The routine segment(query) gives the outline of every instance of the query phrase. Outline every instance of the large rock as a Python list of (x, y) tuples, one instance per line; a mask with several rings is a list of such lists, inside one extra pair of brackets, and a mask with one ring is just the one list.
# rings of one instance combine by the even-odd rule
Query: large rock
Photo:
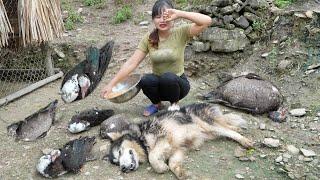
[(220, 9), (220, 12), (222, 15), (231, 14), (234, 12), (235, 8), (232, 6), (227, 6), (225, 7)]
[(259, 20), (259, 17), (256, 15), (252, 13), (248, 12), (244, 12), (244, 17), (250, 21), (251, 22), (253, 22)]
[(234, 52), (239, 50), (243, 50), (250, 42), (247, 38), (242, 29), (236, 28), (233, 30), (228, 30), (220, 28), (214, 27), (212, 27), (207, 29), (200, 35), (200, 39), (211, 42), (211, 50), (215, 52)]
[(244, 16), (241, 16), (235, 20), (235, 24), (240, 27), (244, 29), (246, 29), (250, 25), (248, 21)]
[(211, 0), (213, 1), (209, 4), (213, 6), (224, 7), (232, 4), (232, 0)]
[(197, 52), (199, 52), (208, 51), (210, 48), (210, 43), (208, 42), (203, 43), (205, 42), (195, 41), (193, 42), (192, 43), (192, 49)]
[(249, 0), (249, 4), (252, 8), (257, 9), (264, 8), (268, 7), (268, 2), (265, 0)]

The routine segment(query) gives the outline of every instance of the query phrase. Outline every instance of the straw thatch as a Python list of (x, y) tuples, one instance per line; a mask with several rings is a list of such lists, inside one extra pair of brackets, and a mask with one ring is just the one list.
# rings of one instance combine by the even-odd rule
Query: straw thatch
[(21, 39), (24, 46), (27, 44), (35, 42), (40, 43), (44, 41), (51, 41), (55, 38), (61, 37), (64, 31), (63, 21), (62, 18), (60, 6), (60, 0), (19, 0), (18, 5), (18, 10), (19, 28), (20, 30), (19, 35)]
[(9, 34), (14, 32), (13, 31), (7, 15), (4, 5), (2, 0), (0, 0), (0, 48), (5, 46), (8, 45)]

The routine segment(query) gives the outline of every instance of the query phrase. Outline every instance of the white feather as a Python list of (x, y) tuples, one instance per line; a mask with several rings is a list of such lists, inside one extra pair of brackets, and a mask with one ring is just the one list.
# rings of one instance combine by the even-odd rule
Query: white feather
[(51, 155), (45, 155), (40, 158), (36, 168), (39, 173), (48, 178), (49, 177), (51, 177), (47, 174), (45, 174), (44, 170), (48, 167), (51, 162)]
[(73, 101), (78, 97), (80, 90), (78, 83), (78, 78), (77, 80), (78, 74), (74, 74), (68, 81), (66, 81), (61, 90), (62, 94), (62, 98), (64, 101), (69, 103)]
[(72, 133), (78, 133), (83, 131), (91, 124), (87, 123), (88, 124), (80, 123), (73, 123), (68, 126), (68, 130)]

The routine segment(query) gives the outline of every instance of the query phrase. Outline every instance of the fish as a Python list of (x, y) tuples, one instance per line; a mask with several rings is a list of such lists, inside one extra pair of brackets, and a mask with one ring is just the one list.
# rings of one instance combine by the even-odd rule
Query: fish
[(30, 141), (34, 141), (39, 138), (44, 137), (45, 137), (47, 133), (55, 121), (55, 114), (58, 102), (58, 100), (54, 100), (45, 107), (39, 110), (35, 113), (29, 116), (22, 121), (17, 122), (10, 125), (7, 128), (8, 135), (12, 136), (16, 138), (16, 140)]
[(263, 114), (268, 112), (275, 111), (281, 106), (283, 101), (283, 97), (279, 89), (274, 85), (270, 82), (253, 73), (248, 73), (250, 74), (243, 75), (230, 79), (226, 81), (220, 85), (214, 90), (202, 96), (202, 99), (208, 102), (222, 104), (226, 106), (242, 110), (254, 114)]

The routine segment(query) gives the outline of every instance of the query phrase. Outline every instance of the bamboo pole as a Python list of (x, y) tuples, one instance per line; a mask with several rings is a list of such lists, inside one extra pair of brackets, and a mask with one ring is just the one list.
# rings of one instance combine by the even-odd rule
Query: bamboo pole
[(8, 45), (9, 34), (14, 32), (9, 21), (4, 5), (2, 0), (0, 0), (0, 48)]

